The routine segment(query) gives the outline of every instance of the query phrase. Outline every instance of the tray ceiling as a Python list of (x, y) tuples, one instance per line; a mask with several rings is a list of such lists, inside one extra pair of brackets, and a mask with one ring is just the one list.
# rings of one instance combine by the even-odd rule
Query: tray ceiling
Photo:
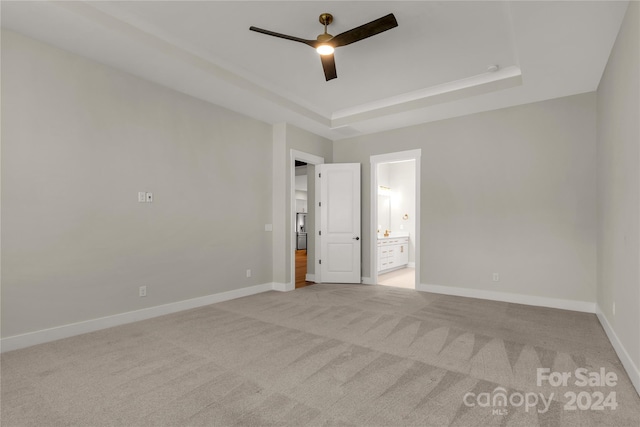
[[(174, 89), (270, 123), (288, 122), (333, 140), (420, 123), (596, 90), (626, 9), (628, 2), (510, 2), (354, 1), (332, 2), (294, 1), (275, 2), (213, 1), (41, 2), (1, 2), (2, 26)], [(317, 53), (306, 45), (249, 31), (251, 25), (312, 40), (324, 30), (317, 17), (324, 12), (333, 13), (334, 21), (327, 30), (334, 35), (392, 12), (397, 17), (398, 27), (335, 51), (338, 78), (326, 83)], [(498, 65), (498, 72), (487, 71), (490, 65)]]

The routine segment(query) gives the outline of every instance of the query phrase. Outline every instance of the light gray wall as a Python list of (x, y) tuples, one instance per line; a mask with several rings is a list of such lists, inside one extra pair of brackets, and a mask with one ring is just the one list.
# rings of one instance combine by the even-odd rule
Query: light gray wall
[[(640, 68), (639, 64), (640, 40), (640, 4), (631, 1), (597, 92), (598, 218), (598, 285), (597, 302), (611, 326), (635, 364), (637, 370), (640, 365), (640, 126)], [(613, 312), (613, 303), (617, 306), (615, 316)]]
[[(264, 224), (271, 221), (272, 127), (11, 32), (2, 31), (2, 337), (9, 336), (264, 283), (272, 281), (271, 234), (264, 231)], [(152, 204), (137, 203), (137, 191), (153, 191), (155, 200)], [(147, 285), (148, 297), (138, 298), (138, 286)], [(246, 268), (253, 270), (253, 277), (245, 278)]]
[[(421, 148), (421, 283), (488, 290), (582, 301), (595, 302), (596, 259), (595, 92), (483, 113), (334, 142), (334, 162), (362, 162), (362, 230), (370, 230), (370, 155)], [(368, 277), (370, 270), (370, 233), (363, 232), (363, 275)], [(492, 272), (500, 273), (500, 282), (492, 282)]]

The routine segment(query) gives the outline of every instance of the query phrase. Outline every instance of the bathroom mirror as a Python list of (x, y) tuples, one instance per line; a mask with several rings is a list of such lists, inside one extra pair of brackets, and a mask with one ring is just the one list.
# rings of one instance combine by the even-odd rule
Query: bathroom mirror
[(391, 208), (390, 199), (390, 188), (382, 186), (380, 186), (378, 190), (378, 219), (377, 217), (379, 234), (383, 234), (386, 230), (390, 230), (390, 219), (391, 217), (390, 212)]

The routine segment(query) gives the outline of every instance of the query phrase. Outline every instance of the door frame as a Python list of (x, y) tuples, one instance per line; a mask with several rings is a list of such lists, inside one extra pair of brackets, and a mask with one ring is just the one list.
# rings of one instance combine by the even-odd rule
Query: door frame
[(377, 223), (378, 201), (377, 193), (378, 191), (378, 165), (386, 163), (394, 162), (415, 160), (415, 217), (416, 215), (414, 240), (415, 246), (415, 288), (418, 289), (420, 282), (420, 239), (421, 235), (420, 226), (421, 219), (420, 210), (421, 205), (420, 196), (421, 192), (420, 188), (421, 174), (421, 149), (416, 149), (404, 151), (370, 156), (371, 189), (370, 204), (370, 276), (371, 284), (378, 285), (377, 254)]
[[(289, 197), (290, 219), (289, 223), (290, 243), (289, 257), (290, 269), (290, 276), (293, 289), (295, 289), (295, 261), (296, 233), (293, 232), (296, 226), (295, 179), (295, 160), (302, 161), (308, 164), (316, 165), (325, 163), (324, 158), (294, 149), (290, 149), (290, 193)], [(319, 239), (315, 238), (314, 252), (316, 257), (319, 252)], [(314, 282), (319, 283), (316, 279), (319, 277), (314, 268)], [(317, 206), (316, 199), (319, 197), (317, 193), (314, 200), (314, 210)], [(317, 218), (317, 211), (313, 211), (316, 213), (316, 224), (318, 223)], [(310, 212), (310, 207), (307, 205), (307, 211)], [(314, 232), (317, 229), (314, 225)]]

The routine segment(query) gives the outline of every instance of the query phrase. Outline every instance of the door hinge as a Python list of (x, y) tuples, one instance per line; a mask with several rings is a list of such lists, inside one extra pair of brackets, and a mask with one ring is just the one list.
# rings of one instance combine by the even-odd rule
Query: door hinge
[(318, 174), (319, 178), (321, 178), (321, 173)]
[(319, 207), (321, 207), (321, 202), (319, 202)]
[(319, 262), (320, 265), (322, 263), (320, 259)]
[(319, 236), (321, 236), (321, 231), (319, 231)]

